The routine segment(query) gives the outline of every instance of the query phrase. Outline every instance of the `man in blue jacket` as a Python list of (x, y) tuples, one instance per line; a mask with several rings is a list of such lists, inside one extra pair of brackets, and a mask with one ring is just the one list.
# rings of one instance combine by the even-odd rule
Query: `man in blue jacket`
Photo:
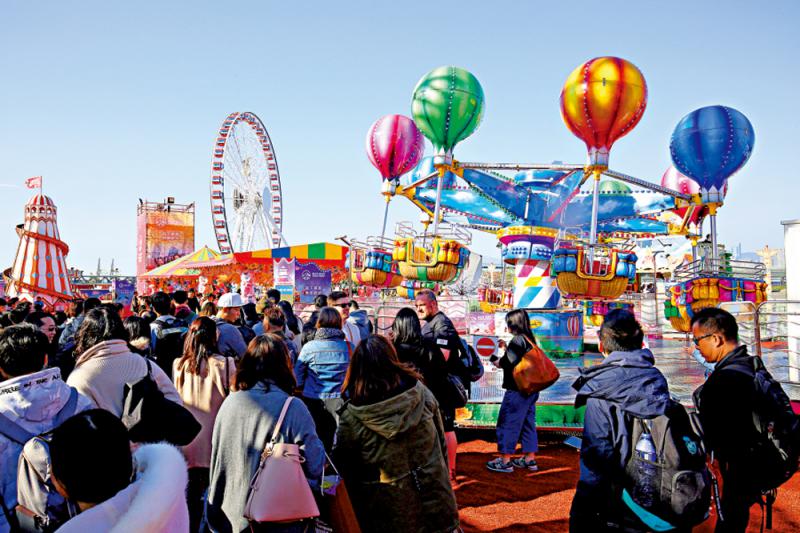
[(599, 349), (606, 359), (603, 363), (580, 371), (580, 376), (572, 386), (577, 390), (576, 408), (585, 405), (584, 426), (580, 457), (580, 476), (570, 512), (570, 532), (633, 531), (647, 531), (646, 527), (627, 509), (622, 500), (621, 492), (625, 465), (635, 445), (630, 442), (633, 417), (648, 419), (664, 414), (670, 400), (667, 382), (661, 372), (654, 367), (654, 357), (651, 351), (643, 348), (643, 330), (632, 313), (622, 310), (613, 310), (606, 316), (599, 333)]

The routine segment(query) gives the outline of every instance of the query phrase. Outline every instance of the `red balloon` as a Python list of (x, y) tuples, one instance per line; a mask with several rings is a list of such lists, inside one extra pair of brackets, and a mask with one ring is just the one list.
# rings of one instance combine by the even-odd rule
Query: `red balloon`
[(411, 118), (401, 115), (388, 115), (379, 119), (370, 127), (366, 139), (366, 149), (369, 159), (382, 175), (383, 179), (395, 179), (411, 170), (418, 164), (424, 153), (424, 138)]
[[(692, 195), (701, 193), (699, 184), (692, 179), (678, 171), (674, 166), (670, 166), (661, 178), (661, 186), (674, 190), (683, 194)], [(689, 220), (691, 223), (696, 224), (704, 217), (708, 214), (707, 208), (703, 207), (700, 209), (696, 209)], [(682, 219), (689, 207), (684, 207), (670, 210)], [(727, 180), (723, 187), (722, 193), (723, 197), (727, 194), (728, 188)]]

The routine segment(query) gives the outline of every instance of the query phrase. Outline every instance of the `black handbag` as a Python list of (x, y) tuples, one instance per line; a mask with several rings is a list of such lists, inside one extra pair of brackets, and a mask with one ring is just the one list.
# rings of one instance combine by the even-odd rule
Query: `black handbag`
[(165, 441), (177, 446), (185, 446), (192, 442), (201, 430), (201, 425), (185, 407), (167, 399), (159, 389), (152, 375), (150, 362), (145, 358), (147, 365), (148, 373), (143, 378), (136, 382), (126, 384), (124, 388), (123, 405), (121, 420), (129, 431), (129, 437), (132, 442), (140, 443)]
[(468, 403), (468, 394), (461, 379), (454, 375), (448, 373), (445, 383), (447, 394), (447, 399), (448, 407), (453, 408), (462, 408)]

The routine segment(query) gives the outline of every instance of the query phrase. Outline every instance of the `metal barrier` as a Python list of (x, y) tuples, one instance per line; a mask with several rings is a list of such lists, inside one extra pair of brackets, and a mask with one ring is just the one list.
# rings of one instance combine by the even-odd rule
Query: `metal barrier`
[(770, 300), (756, 306), (750, 302), (728, 302), (720, 304), (720, 308), (727, 310), (737, 318), (741, 342), (748, 345), (750, 352), (761, 357), (772, 375), (780, 382), (791, 399), (800, 401), (800, 300)]
[(672, 279), (675, 282), (684, 282), (703, 277), (726, 277), (739, 278), (762, 281), (766, 275), (766, 268), (763, 263), (757, 262), (721, 259), (713, 259), (709, 257), (699, 259), (675, 269)]

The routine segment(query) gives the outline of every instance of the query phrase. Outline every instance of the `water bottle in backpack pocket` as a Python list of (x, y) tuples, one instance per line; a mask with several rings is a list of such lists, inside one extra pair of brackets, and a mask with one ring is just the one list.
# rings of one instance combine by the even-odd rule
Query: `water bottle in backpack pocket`
[(693, 430), (686, 409), (676, 401), (671, 401), (664, 414), (648, 420), (633, 417), (631, 432), (631, 455), (626, 464), (622, 498), (627, 507), (646, 525), (654, 531), (666, 531), (676, 528), (689, 528), (702, 522), (708, 517), (711, 499), (711, 478), (706, 463), (705, 451), (700, 438)]

